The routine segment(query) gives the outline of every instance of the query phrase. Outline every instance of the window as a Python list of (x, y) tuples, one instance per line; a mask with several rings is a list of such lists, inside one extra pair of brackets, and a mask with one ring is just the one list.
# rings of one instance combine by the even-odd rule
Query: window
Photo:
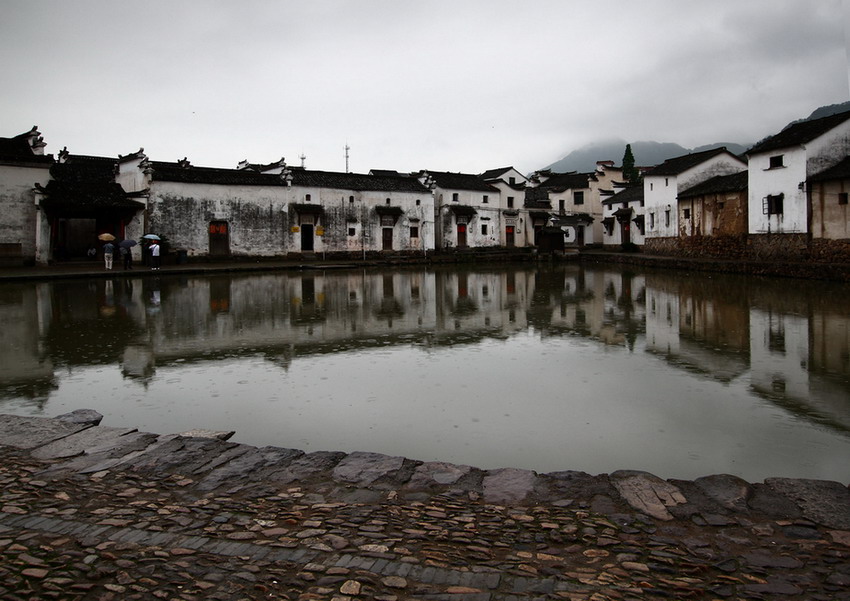
[(507, 199), (507, 207), (509, 208), (513, 208), (514, 206), (514, 197), (510, 196), (508, 196)]
[(349, 203), (354, 203), (354, 196), (350, 196), (349, 199)]
[(654, 186), (654, 184), (652, 183), (650, 183), (650, 191), (652, 191)]
[(559, 210), (562, 214), (565, 210), (565, 201), (564, 199), (560, 199), (558, 200), (559, 206)]
[(514, 177), (509, 177), (509, 184), (511, 185), (515, 185), (516, 183), (516, 178)]
[(665, 227), (669, 227), (670, 225), (670, 209), (666, 209), (665, 212)]
[(778, 155), (769, 157), (769, 169), (773, 169), (777, 168), (784, 167), (784, 155)]
[(574, 204), (577, 205), (583, 205), (584, 203), (584, 192), (582, 191), (578, 191), (574, 192)]
[(652, 231), (655, 227), (655, 213), (650, 213), (650, 228)]
[(421, 205), (421, 201), (420, 199), (416, 199), (415, 204), (416, 206), (420, 206)]
[(484, 204), (488, 204), (489, 203), (489, 199), (488, 195), (483, 195), (483, 202)]
[(311, 200), (311, 194), (306, 194), (305, 199), (308, 202), (312, 201)]
[(487, 233), (488, 229), (487, 224), (482, 224), (481, 227), (481, 234), (483, 235), (487, 235)]
[(354, 227), (350, 227), (349, 229), (348, 227), (348, 235), (351, 236), (355, 236), (356, 234), (356, 230)]
[(410, 238), (419, 238), (419, 227), (417, 226), (411, 226), (410, 229)]
[(684, 219), (690, 219), (690, 210), (689, 208), (685, 208), (683, 211), (683, 215)]
[(459, 194), (457, 193), (453, 193), (452, 196), (452, 201), (454, 202), (458, 202), (459, 200)]
[(846, 192), (840, 192), (838, 196), (838, 204), (841, 205), (847, 205), (848, 203), (848, 193)]
[(722, 210), (725, 206), (725, 202), (723, 201), (719, 201), (717, 204), (717, 208), (720, 210)]
[(391, 198), (386, 198), (386, 205), (391, 205)]
[(783, 214), (783, 208), (784, 194), (780, 194), (778, 195), (769, 195), (763, 199), (763, 214), (768, 215), (779, 215)]
[(669, 186), (669, 178), (665, 178), (665, 187)]

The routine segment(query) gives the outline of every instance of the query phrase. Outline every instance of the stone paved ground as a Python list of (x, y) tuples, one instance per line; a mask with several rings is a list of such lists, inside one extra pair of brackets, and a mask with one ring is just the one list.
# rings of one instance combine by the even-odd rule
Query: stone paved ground
[(5, 600), (72, 599), (177, 599), (479, 600), (561, 599), (578, 600), (697, 599), (850, 599), (850, 493), (843, 484), (779, 479), (756, 486), (724, 475), (691, 482), (667, 482), (637, 471), (595, 476), (573, 472), (541, 475), (519, 470), (482, 471), (462, 466), (429, 464), (365, 453), (304, 453), (287, 449), (261, 449), (214, 440), (64, 425), (56, 420), (0, 416), (0, 597)]

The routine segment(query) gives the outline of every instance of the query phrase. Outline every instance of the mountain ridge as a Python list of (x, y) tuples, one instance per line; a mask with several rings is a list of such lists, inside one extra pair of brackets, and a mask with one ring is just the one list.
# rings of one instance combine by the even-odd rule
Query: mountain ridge
[[(657, 165), (671, 158), (691, 153), (700, 152), (724, 146), (733, 154), (740, 155), (753, 146), (755, 142), (743, 144), (734, 142), (717, 142), (699, 146), (689, 149), (673, 142), (642, 141), (629, 142), (620, 138), (612, 138), (589, 143), (571, 152), (544, 168), (557, 173), (576, 172), (590, 172), (595, 170), (597, 161), (612, 160), (617, 165), (621, 165), (627, 143), (631, 145), (636, 167), (648, 167)], [(841, 103), (821, 106), (816, 109), (807, 117), (790, 122), (783, 129), (797, 123), (829, 116), (833, 114), (850, 110), (850, 101)]]

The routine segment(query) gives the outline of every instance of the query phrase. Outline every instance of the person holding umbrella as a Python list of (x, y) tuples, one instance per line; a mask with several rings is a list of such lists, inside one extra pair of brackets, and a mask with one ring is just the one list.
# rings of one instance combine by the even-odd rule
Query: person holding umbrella
[(135, 240), (124, 239), (119, 244), (119, 250), (120, 254), (123, 258), (123, 265), (125, 270), (133, 270), (132, 261), (132, 253), (131, 248), (137, 244)]
[(103, 247), (104, 255), (105, 269), (112, 270), (113, 264), (114, 252), (115, 248), (112, 242), (115, 238), (112, 234), (104, 233), (98, 236), (99, 239), (106, 242)]
[(160, 270), (160, 253), (161, 251), (159, 243), (160, 237), (153, 234), (146, 234), (143, 238), (150, 240), (149, 250), (151, 257), (151, 270)]

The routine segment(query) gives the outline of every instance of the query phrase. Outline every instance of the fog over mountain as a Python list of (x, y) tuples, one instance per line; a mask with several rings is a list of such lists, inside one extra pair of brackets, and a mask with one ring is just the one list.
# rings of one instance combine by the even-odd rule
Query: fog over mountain
[[(608, 160), (614, 161), (617, 166), (621, 165), (627, 142), (622, 139), (614, 139), (591, 143), (571, 152), (559, 160), (545, 167), (559, 173), (575, 171), (584, 172), (589, 172), (595, 169), (597, 161)], [(743, 144), (728, 142), (709, 144), (690, 149), (675, 143), (651, 141), (630, 142), (636, 165), (642, 168), (659, 164), (670, 158), (723, 146), (735, 154), (743, 153), (752, 144)]]
[[(717, 142), (688, 149), (676, 143), (667, 142), (647, 141), (628, 142), (621, 138), (593, 142), (573, 151), (544, 168), (561, 173), (574, 171), (585, 172), (594, 171), (597, 161), (612, 160), (617, 166), (621, 165), (627, 143), (631, 144), (636, 166), (647, 167), (659, 164), (670, 158), (724, 146), (733, 154), (742, 154), (756, 143)], [(785, 126), (804, 121), (825, 117), (836, 113), (850, 110), (850, 102), (822, 106), (813, 111), (809, 116), (792, 122)], [(772, 135), (781, 131), (777, 129)]]

